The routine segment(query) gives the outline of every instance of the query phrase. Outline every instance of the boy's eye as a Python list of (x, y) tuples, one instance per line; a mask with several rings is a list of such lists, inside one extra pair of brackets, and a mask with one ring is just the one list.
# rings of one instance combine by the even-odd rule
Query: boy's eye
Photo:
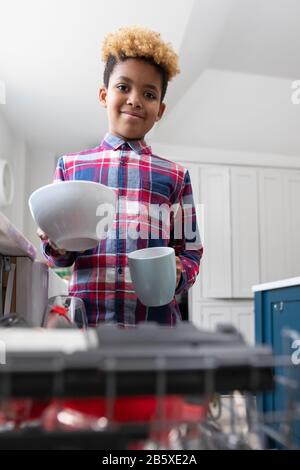
[(125, 91), (124, 92), (128, 90), (128, 87), (127, 86), (123, 84), (119, 84), (118, 86), (117, 84), (117, 88), (121, 91)]
[(157, 99), (156, 98), (156, 97), (153, 93), (149, 92), (146, 92), (145, 95), (145, 97), (151, 100)]

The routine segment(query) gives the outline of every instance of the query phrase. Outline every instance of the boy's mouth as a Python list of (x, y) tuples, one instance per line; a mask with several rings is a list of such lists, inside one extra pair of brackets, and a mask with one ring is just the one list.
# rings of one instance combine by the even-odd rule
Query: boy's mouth
[(143, 117), (141, 114), (128, 111), (121, 111), (121, 113), (125, 114), (134, 118), (143, 119), (144, 119), (144, 115)]

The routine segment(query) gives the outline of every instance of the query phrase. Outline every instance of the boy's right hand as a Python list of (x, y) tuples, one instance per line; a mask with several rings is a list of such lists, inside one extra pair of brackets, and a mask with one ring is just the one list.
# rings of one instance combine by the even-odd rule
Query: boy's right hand
[(46, 241), (55, 252), (59, 255), (64, 255), (68, 252), (66, 250), (60, 249), (55, 245), (55, 243), (50, 240), (48, 236), (44, 231), (39, 228), (38, 227), (36, 234), (37, 232), (38, 237), (43, 241)]

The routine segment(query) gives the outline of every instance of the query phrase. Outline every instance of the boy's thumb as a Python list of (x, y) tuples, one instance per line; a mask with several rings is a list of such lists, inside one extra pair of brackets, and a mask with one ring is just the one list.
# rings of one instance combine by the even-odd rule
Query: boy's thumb
[(44, 231), (39, 228), (38, 228), (36, 232), (38, 237), (42, 239), (43, 240), (47, 239), (48, 237)]

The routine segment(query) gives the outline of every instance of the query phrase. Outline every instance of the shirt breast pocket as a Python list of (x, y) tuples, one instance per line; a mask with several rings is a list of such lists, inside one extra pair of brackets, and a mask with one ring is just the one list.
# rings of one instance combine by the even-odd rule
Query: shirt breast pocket
[(171, 190), (170, 186), (155, 182), (156, 181), (143, 181), (142, 185), (143, 215), (147, 214), (148, 220), (147, 219), (148, 228), (151, 232), (151, 239), (160, 240), (164, 240), (163, 244), (167, 245), (170, 238), (170, 223), (171, 211), (172, 211), (170, 198), (171, 194)]
[(171, 191), (169, 185), (156, 182), (152, 181), (142, 180), (142, 187), (143, 201), (147, 203), (159, 205), (162, 204), (167, 204), (169, 207), (171, 203), (170, 200)]

